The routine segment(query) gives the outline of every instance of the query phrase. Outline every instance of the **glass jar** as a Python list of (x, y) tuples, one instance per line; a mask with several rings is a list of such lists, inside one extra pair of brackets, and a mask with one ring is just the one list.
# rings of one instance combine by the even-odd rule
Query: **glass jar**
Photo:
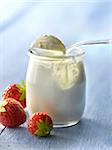
[[(45, 112), (52, 117), (54, 125), (54, 127), (65, 127), (77, 124), (80, 120), (83, 114), (85, 106), (85, 87), (86, 83), (84, 67), (83, 62), (83, 56), (84, 54), (81, 49), (77, 48), (75, 49), (77, 50), (81, 50), (81, 52), (70, 56), (63, 56), (47, 55), (43, 52), (40, 56), (40, 53), (36, 53), (35, 54), (33, 49), (30, 49), (29, 52), (30, 59), (27, 72), (26, 81), (26, 91), (27, 107), (30, 115), (36, 112)], [(36, 49), (36, 52), (40, 52), (40, 49)]]

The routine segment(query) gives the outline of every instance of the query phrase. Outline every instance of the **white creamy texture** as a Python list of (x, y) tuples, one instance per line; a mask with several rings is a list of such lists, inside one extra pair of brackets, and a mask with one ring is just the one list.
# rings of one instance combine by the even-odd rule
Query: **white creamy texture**
[(32, 48), (36, 48), (47, 49), (49, 51), (50, 50), (54, 51), (55, 50), (58, 52), (59, 51), (63, 52), (63, 55), (66, 51), (65, 45), (61, 42), (63, 41), (61, 41), (56, 37), (52, 35), (43, 35), (41, 36), (34, 41), (31, 45)]
[(81, 61), (79, 62), (73, 59), (69, 60), (67, 60), (59, 62), (60, 61), (48, 62), (39, 62), (34, 60), (30, 60), (29, 68), (28, 69), (26, 82), (27, 102), (27, 106), (30, 114), (33, 114), (34, 112), (41, 111), (47, 112), (53, 119), (55, 124), (62, 123), (66, 123), (72, 121), (76, 121), (80, 120), (81, 117), (84, 109), (85, 103), (85, 75), (83, 65)]
[(84, 69), (83, 71), (83, 66), (82, 62), (78, 62), (74, 59), (70, 60), (68, 60), (60, 62), (55, 63), (57, 62), (55, 62), (52, 66), (52, 76), (54, 80), (55, 82), (56, 80), (56, 82), (60, 88), (64, 90), (65, 89), (71, 88), (73, 85), (79, 82), (81, 82), (82, 79), (83, 81), (82, 77), (83, 79), (83, 75)]

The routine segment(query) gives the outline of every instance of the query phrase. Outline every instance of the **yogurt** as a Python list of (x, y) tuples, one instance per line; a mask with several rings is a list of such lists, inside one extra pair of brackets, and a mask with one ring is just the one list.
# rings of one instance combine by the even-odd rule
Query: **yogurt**
[(45, 112), (51, 116), (53, 120), (54, 124), (54, 127), (64, 127), (73, 125), (79, 122), (83, 114), (84, 109), (85, 105), (85, 86), (86, 82), (83, 61), (82, 59), (79, 59), (83, 56), (78, 56), (63, 58), (46, 57), (42, 56), (35, 56), (35, 54), (30, 54), (30, 59), (27, 72), (26, 81), (26, 91), (27, 107), (30, 115), (31, 115), (36, 112)]

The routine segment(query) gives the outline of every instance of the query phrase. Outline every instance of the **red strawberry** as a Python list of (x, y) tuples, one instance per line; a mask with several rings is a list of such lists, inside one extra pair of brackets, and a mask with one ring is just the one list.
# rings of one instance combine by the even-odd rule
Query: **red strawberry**
[(4, 100), (8, 98), (13, 98), (21, 103), (24, 108), (26, 107), (26, 89), (24, 81), (23, 80), (21, 85), (19, 84), (11, 84), (4, 90), (3, 95), (2, 94), (3, 100)]
[(5, 126), (8, 127), (16, 127), (22, 124), (26, 121), (26, 114), (23, 107), (19, 102), (14, 99), (10, 98), (9, 98), (5, 100), (0, 103), (0, 123)]
[(49, 116), (45, 113), (41, 112), (36, 112), (38, 113), (35, 113), (29, 118), (28, 123), (28, 131), (32, 134), (38, 136), (45, 136), (49, 135), (51, 130), (52, 130), (53, 126), (53, 123), (51, 117)]

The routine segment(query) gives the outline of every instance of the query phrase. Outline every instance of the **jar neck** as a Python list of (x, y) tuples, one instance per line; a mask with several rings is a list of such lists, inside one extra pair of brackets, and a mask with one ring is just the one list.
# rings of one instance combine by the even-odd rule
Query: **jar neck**
[(68, 55), (67, 53), (65, 54), (61, 51), (57, 51), (44, 49), (36, 48), (30, 48), (28, 51), (28, 55), (31, 57), (33, 57), (37, 59), (49, 60), (53, 60), (51, 61), (56, 60), (60, 60), (74, 58), (81, 57), (84, 55), (84, 51), (83, 53), (82, 49), (78, 48), (74, 48), (74, 52), (72, 54)]

